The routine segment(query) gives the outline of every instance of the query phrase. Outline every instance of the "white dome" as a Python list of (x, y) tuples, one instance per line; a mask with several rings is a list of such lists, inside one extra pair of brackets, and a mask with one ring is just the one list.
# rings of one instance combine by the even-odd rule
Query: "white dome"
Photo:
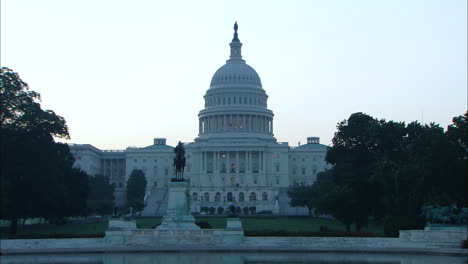
[(232, 85), (245, 85), (249, 87), (262, 89), (261, 79), (256, 71), (252, 67), (248, 65), (243, 61), (229, 61), (217, 70), (211, 80), (210, 89), (215, 88), (226, 87)]

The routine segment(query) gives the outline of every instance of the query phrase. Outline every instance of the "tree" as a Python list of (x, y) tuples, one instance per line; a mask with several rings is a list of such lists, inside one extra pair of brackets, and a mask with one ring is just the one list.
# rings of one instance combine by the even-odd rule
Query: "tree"
[(466, 206), (468, 198), (466, 161), (467, 115), (456, 117), (446, 131), (436, 124), (422, 125), (417, 122), (407, 124), (392, 121), (378, 120), (362, 113), (354, 113), (348, 119), (338, 124), (332, 146), (327, 153), (326, 160), (335, 166), (331, 171), (330, 183), (319, 188), (323, 196), (318, 205), (321, 210), (332, 214), (349, 228), (351, 224), (356, 224), (357, 230), (366, 225), (370, 215), (376, 220), (387, 218), (386, 223), (393, 230), (400, 228), (415, 228), (421, 224), (421, 206), (426, 205), (447, 205), (455, 202), (460, 206)]
[(88, 214), (98, 214), (104, 216), (112, 213), (114, 205), (114, 188), (109, 181), (109, 177), (99, 174), (89, 178), (89, 182), (90, 194), (87, 201), (87, 208)]
[[(347, 226), (352, 223), (356, 224), (356, 229), (359, 230), (363, 226), (367, 225), (368, 215), (375, 211), (376, 207), (383, 206), (380, 202), (380, 198), (375, 185), (371, 180), (372, 171), (372, 167), (377, 157), (378, 145), (377, 137), (379, 124), (378, 120), (362, 113), (356, 113), (351, 115), (349, 119), (345, 120), (338, 124), (336, 133), (332, 141), (333, 145), (328, 151), (326, 157), (326, 161), (334, 165), (333, 174), (333, 182), (336, 189), (331, 191), (333, 200), (329, 203), (329, 207), (324, 209), (330, 212)], [(345, 202), (346, 206), (345, 211), (341, 211), (341, 202)]]
[(297, 184), (296, 182), (294, 185), (290, 186), (287, 193), (289, 198), (291, 199), (289, 203), (292, 207), (307, 207), (308, 211), (309, 211), (309, 215), (312, 215), (312, 209), (318, 206), (317, 205), (316, 202), (319, 197), (318, 184), (312, 185), (307, 185), (303, 183)]
[(47, 135), (55, 136), (61, 138), (69, 138), (68, 128), (64, 118), (57, 115), (51, 110), (42, 110), (40, 104), (40, 94), (29, 90), (28, 84), (21, 80), (17, 73), (3, 66), (0, 70), (0, 129), (10, 129), (28, 131), (36, 130), (42, 132)]
[(132, 207), (136, 211), (140, 211), (144, 209), (144, 200), (147, 182), (144, 172), (141, 170), (135, 169), (131, 173), (127, 182), (127, 206)]
[(87, 190), (85, 177), (80, 173), (72, 169), (74, 160), (67, 145), (54, 142), (54, 137), (69, 138), (68, 129), (64, 119), (49, 110), (42, 110), (40, 104), (40, 94), (30, 91), (28, 85), (20, 79), (18, 74), (7, 68), (0, 68), (0, 75), (0, 182), (1, 218), (11, 220), (10, 235), (15, 236), (18, 218), (43, 217), (55, 222), (69, 215), (80, 215), (83, 211), (83, 201), (86, 197)]

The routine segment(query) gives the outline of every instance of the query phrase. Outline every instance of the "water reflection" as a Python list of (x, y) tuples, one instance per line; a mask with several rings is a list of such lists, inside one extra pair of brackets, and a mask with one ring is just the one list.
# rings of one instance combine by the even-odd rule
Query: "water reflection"
[(176, 264), (210, 264), (214, 263), (231, 264), (287, 264), (291, 263), (298, 264), (369, 264), (373, 263), (380, 264), (432, 264), (449, 263), (458, 264), (467, 263), (465, 257), (461, 256), (443, 256), (421, 255), (383, 254), (359, 254), (325, 253), (304, 254), (292, 253), (185, 253), (147, 253), (143, 254), (86, 254), (64, 255), (44, 255), (0, 256), (0, 263), (5, 264), (115, 264)]

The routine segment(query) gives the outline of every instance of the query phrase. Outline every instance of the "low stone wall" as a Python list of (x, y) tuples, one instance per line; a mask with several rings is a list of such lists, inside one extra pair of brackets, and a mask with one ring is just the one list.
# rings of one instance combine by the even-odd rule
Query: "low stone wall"
[(0, 248), (3, 254), (3, 250), (18, 249), (45, 249), (52, 248), (56, 249), (79, 248), (100, 248), (105, 246), (103, 238), (70, 238), (66, 239), (8, 239), (0, 240)]
[[(241, 243), (230, 244), (226, 239), (229, 235), (223, 235), (223, 243), (208, 245), (204, 242), (183, 245), (167, 243), (163, 240), (153, 244), (147, 244), (152, 232), (142, 230), (135, 237), (123, 236), (129, 239), (122, 244), (111, 244), (108, 238), (82, 239), (35, 239), (1, 240), (0, 245), (1, 254), (50, 253), (95, 253), (118, 252), (179, 252), (183, 251), (216, 252), (234, 251), (241, 252), (345, 252), (398, 253), (439, 254), (466, 255), (466, 249), (455, 247), (440, 247), (432, 243), (405, 241), (398, 238), (351, 238), (329, 237), (244, 237)], [(210, 230), (214, 233), (220, 230)]]
[(439, 229), (435, 230), (431, 229), (421, 230), (401, 230), (399, 236), (402, 241), (406, 241), (428, 243), (433, 244), (438, 246), (453, 247), (460, 247), (462, 240), (463, 240), (468, 238), (468, 228), (460, 228), (456, 229), (450, 228), (444, 229)]

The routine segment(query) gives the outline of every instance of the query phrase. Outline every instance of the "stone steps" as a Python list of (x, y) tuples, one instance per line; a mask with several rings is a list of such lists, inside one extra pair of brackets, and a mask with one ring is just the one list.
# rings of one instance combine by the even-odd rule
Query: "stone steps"
[(154, 188), (151, 192), (151, 193), (147, 198), (145, 201), (146, 206), (142, 212), (142, 216), (164, 216), (167, 210), (167, 188)]

